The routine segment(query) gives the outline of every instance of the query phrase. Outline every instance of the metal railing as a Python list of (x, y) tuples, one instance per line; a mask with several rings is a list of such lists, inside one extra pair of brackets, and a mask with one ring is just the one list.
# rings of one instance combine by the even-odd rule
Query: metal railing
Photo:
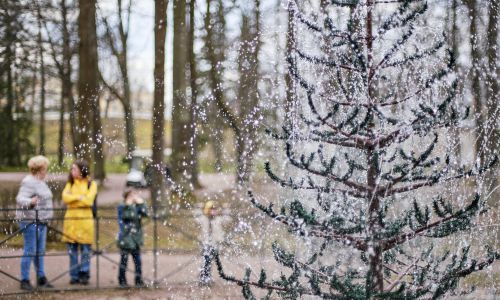
[[(169, 214), (166, 206), (157, 206), (153, 205), (151, 208), (151, 213), (149, 218), (143, 220), (142, 228), (145, 232), (148, 227), (152, 227), (152, 247), (147, 247), (141, 248), (141, 253), (153, 253), (153, 278), (142, 277), (149, 287), (157, 287), (159, 283), (173, 276), (192, 263), (196, 260), (190, 260), (160, 277), (158, 266), (158, 254), (163, 253), (185, 252), (191, 249), (177, 249), (169, 247), (163, 248), (158, 244), (159, 238), (159, 226), (174, 230), (176, 234), (180, 234), (186, 239), (194, 243), (198, 243), (199, 239), (194, 235), (181, 226), (177, 226), (171, 221), (177, 218), (186, 218), (189, 214)], [(112, 247), (116, 245), (116, 238), (112, 238), (107, 243), (103, 244), (101, 232), (103, 223), (108, 224), (113, 221), (118, 229), (118, 217), (105, 212), (111, 211), (116, 212), (116, 207), (99, 207), (97, 214), (93, 217), (95, 228), (94, 244), (91, 248), (91, 253), (90, 260), (95, 259), (96, 268), (95, 273), (95, 285), (88, 285), (85, 289), (94, 288), (98, 289), (105, 288), (115, 288), (118, 286), (102, 286), (100, 277), (101, 269), (100, 258), (104, 259), (109, 263), (120, 266), (119, 262), (110, 257), (111, 254), (120, 252)], [(38, 226), (44, 225), (47, 226), (47, 237), (51, 233), (59, 237), (68, 237), (57, 225), (65, 220), (85, 220), (90, 218), (66, 218), (61, 215), (71, 208), (52, 208), (52, 212), (61, 214), (48, 219), (41, 220), (39, 216), (41, 209), (33, 210), (35, 213), (35, 218), (31, 219), (24, 219), (21, 221), (30, 222), (29, 225), (7, 234), (0, 242), (0, 249), (5, 247), (6, 243), (18, 236), (22, 235), (23, 231), (29, 226), (34, 225), (36, 229), (35, 254), (25, 256), (34, 257), (37, 262), (40, 256), (49, 257), (68, 257), (68, 252), (40, 253), (38, 242)], [(20, 259), (26, 255), (0, 255), (0, 274), (19, 283), (22, 281), (19, 278), (1, 267), (5, 265), (2, 261), (9, 259)], [(3, 216), (0, 220), (0, 225), (16, 223), (20, 221), (8, 215), (16, 212), (17, 208), (2, 208), (0, 212)], [(54, 291), (81, 290), (82, 288), (72, 287), (62, 288), (40, 288), (36, 279), (36, 285), (33, 291)], [(53, 283), (65, 276), (72, 270), (68, 269), (50, 278), (49, 283)], [(0, 289), (0, 295), (11, 295), (16, 294), (27, 293), (29, 292), (20, 290), (5, 292)], [(128, 267), (125, 269), (129, 273), (135, 271)], [(73, 267), (78, 267), (84, 262), (81, 262)], [(75, 208), (75, 210), (79, 210), (83, 208)], [(115, 236), (119, 232), (116, 229)]]

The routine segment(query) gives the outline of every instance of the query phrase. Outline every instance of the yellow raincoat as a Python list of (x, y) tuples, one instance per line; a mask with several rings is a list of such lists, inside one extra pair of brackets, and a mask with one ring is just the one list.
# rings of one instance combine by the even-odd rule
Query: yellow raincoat
[(75, 179), (73, 185), (68, 182), (65, 187), (62, 194), (62, 198), (67, 207), (64, 219), (63, 230), (64, 234), (62, 240), (63, 242), (85, 244), (92, 244), (94, 240), (94, 221), (92, 213), (92, 205), (97, 193), (97, 184), (92, 182), (89, 189), (87, 179)]

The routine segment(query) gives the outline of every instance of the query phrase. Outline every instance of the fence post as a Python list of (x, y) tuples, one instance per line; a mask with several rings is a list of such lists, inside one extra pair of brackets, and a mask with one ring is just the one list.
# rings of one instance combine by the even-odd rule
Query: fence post
[(157, 211), (157, 203), (156, 199), (154, 200), (153, 201), (153, 216), (154, 220), (152, 221), (154, 222), (153, 227), (153, 234), (154, 238), (153, 242), (154, 266), (154, 286), (157, 287), (159, 283), (158, 282), (157, 266), (158, 262), (157, 243), (158, 236), (157, 229), (157, 218), (158, 220)]
[(39, 287), (38, 280), (39, 282), (38, 274), (40, 266), (39, 257), (39, 242), (38, 244), (39, 236), (39, 215), (38, 208), (35, 208), (35, 256), (34, 260), (35, 259), (36, 273), (36, 286), (37, 288)]
[(100, 240), (99, 229), (99, 221), (98, 208), (96, 208), (95, 212), (96, 232), (95, 236), (96, 242), (96, 288), (99, 288), (100, 284), (100, 266), (99, 262), (100, 252), (99, 244)]

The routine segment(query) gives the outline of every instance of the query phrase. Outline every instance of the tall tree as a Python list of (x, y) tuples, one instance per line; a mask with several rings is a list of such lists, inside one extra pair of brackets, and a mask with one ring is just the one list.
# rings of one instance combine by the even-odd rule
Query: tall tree
[[(294, 112), (296, 108), (295, 93), (295, 88), (294, 83), (291, 72), (286, 72), (285, 75), (286, 102), (285, 103), (285, 118), (288, 122), (292, 122), (296, 116)], [(293, 53), (295, 46), (295, 27), (294, 23), (295, 17), (293, 14), (294, 10), (287, 9), (287, 28), (286, 53)], [(291, 1), (288, 4), (288, 6), (293, 5)], [(320, 3), (324, 6), (324, 0)]]
[[(476, 166), (470, 170), (454, 169), (446, 154), (437, 149), (444, 132), (466, 116), (466, 111), (457, 110), (455, 105), (456, 87), (453, 72), (454, 59), (444, 40), (420, 40), (429, 31), (419, 23), (429, 6), (424, 2), (406, 1), (391, 9), (384, 1), (330, 1), (328, 10), (318, 11), (311, 5), (306, 9), (316, 13), (318, 20), (296, 11), (296, 24), (301, 26), (302, 41), (288, 57), (290, 70), (303, 95), (300, 99), (304, 113), (301, 117), (300, 126), (292, 127), (285, 123), (283, 128), (271, 132), (272, 137), (283, 144), (284, 155), (293, 167), (289, 176), (281, 178), (267, 162), (265, 168), (271, 179), (283, 187), (300, 191), (295, 197), (285, 199), (279, 211), (263, 203), (249, 192), (250, 199), (257, 208), (303, 240), (308, 252), (303, 258), (275, 242), (272, 246), (275, 260), (288, 270), (277, 277), (269, 279), (266, 270), (261, 270), (258, 280), (251, 280), (251, 269), (247, 270), (242, 280), (225, 274), (220, 257), (215, 255), (221, 277), (243, 286), (243, 296), (247, 299), (255, 299), (250, 286), (267, 289), (269, 299), (275, 291), (281, 298), (292, 299), (307, 295), (328, 299), (398, 299), (439, 298), (458, 287), (460, 280), (472, 273), (485, 269), (500, 257), (500, 252), (486, 248), (482, 257), (473, 259), (469, 245), (459, 249), (446, 243), (436, 250), (432, 241), (452, 236), (473, 228), (480, 213), (487, 212), (481, 195), (473, 196), (460, 206), (444, 194), (439, 192), (440, 184), (480, 174), (497, 161), (498, 157), (490, 156), (484, 167)], [(336, 98), (324, 97), (321, 88), (333, 76), (338, 83)], [(342, 13), (350, 18), (347, 22), (334, 23), (328, 13), (334, 11), (332, 6), (344, 9)], [(325, 53), (318, 39), (335, 36), (328, 46), (335, 52), (335, 60)], [(342, 255), (343, 250), (347, 253), (355, 253), (355, 261), (347, 262)], [(421, 194), (423, 187), (433, 189), (432, 198)], [(396, 95), (391, 87), (402, 86)], [(352, 24), (360, 24), (359, 28), (352, 30)], [(348, 15), (346, 9), (351, 9), (356, 12)]]
[[(55, 65), (61, 84), (61, 88), (59, 118), (58, 147), (58, 164), (61, 165), (63, 164), (65, 148), (65, 142), (67, 138), (65, 134), (65, 113), (68, 112), (69, 116), (69, 124), (73, 155), (76, 157), (77, 153), (78, 137), (75, 107), (75, 103), (73, 95), (73, 87), (72, 74), (73, 72), (72, 61), (76, 51), (76, 23), (71, 18), (71, 14), (75, 7), (74, 3), (69, 3), (65, 0), (61, 0), (56, 7), (61, 17), (53, 21), (55, 24), (54, 28), (60, 28), (60, 44), (57, 38), (53, 39), (51, 34), (47, 35), (49, 46), (50, 44), (52, 59)], [(45, 28), (48, 33), (47, 21), (45, 22)], [(55, 29), (51, 29), (53, 34)]]
[[(223, 0), (208, 0), (206, 3), (206, 9), (204, 21), (205, 35), (204, 39), (205, 47), (205, 57), (210, 65), (210, 69), (207, 75), (207, 79), (210, 92), (208, 107), (208, 113), (210, 137), (210, 142), (213, 148), (215, 159), (214, 167), (217, 172), (222, 170), (223, 162), (224, 125), (219, 117), (217, 103), (225, 103), (224, 94), (224, 88), (222, 78), (224, 72), (224, 68), (226, 40), (225, 27), (226, 27), (224, 5)], [(212, 12), (213, 7), (216, 7), (216, 12)]]
[[(459, 6), (459, 0), (451, 0), (451, 9), (448, 13), (451, 25), (451, 33), (448, 38), (448, 42), (455, 56), (458, 57), (460, 53), (459, 52), (461, 38), (460, 37), (458, 14)], [(454, 157), (452, 158), (459, 166), (461, 163), (461, 149), (460, 128), (456, 126), (450, 130), (450, 139), (451, 143), (450, 148), (452, 151)], [(454, 67), (454, 71), (461, 79), (457, 84), (458, 91), (463, 91), (463, 71), (457, 63)], [(460, 92), (457, 94), (461, 94)]]
[(197, 64), (197, 59), (194, 47), (195, 39), (196, 39), (195, 32), (196, 27), (195, 18), (196, 0), (189, 0), (189, 32), (188, 39), (189, 61), (189, 79), (191, 96), (191, 100), (189, 104), (190, 116), (189, 126), (190, 130), (191, 142), (190, 152), (191, 164), (190, 170), (191, 172), (190, 183), (196, 188), (200, 187), (200, 184), (198, 180), (198, 129), (197, 131), (198, 123), (198, 102), (197, 100), (198, 94), (197, 77), (198, 79)]
[(36, 68), (32, 63), (32, 49), (36, 53), (37, 46), (31, 42), (37, 40), (36, 36), (28, 30), (33, 27), (28, 26), (27, 16), (29, 12), (24, 4), (18, 1), (10, 0), (0, 1), (0, 70), (0, 96), (2, 100), (0, 106), (0, 139), (4, 142), (0, 143), (0, 165), (18, 166), (22, 164), (25, 157), (32, 155), (34, 150), (29, 139), (32, 127), (32, 117), (24, 104), (26, 91), (33, 84), (32, 79), (36, 76), (30, 76)]
[(484, 144), (484, 134), (482, 126), (484, 122), (482, 97), (481, 80), (481, 48), (479, 30), (479, 20), (480, 16), (477, 1), (475, 0), (464, 0), (467, 6), (470, 19), (469, 32), (469, 38), (471, 50), (471, 60), (472, 66), (470, 75), (472, 102), (474, 105), (474, 112), (476, 116), (476, 140), (474, 146), (475, 157), (479, 159), (483, 156), (481, 154)]
[(154, 94), (152, 132), (153, 130), (152, 143), (153, 177), (151, 191), (153, 205), (157, 205), (163, 200), (164, 184), (164, 154), (164, 114), (165, 106), (164, 102), (165, 84), (165, 47), (167, 20), (167, 12), (168, 0), (155, 0), (155, 25), (154, 29), (155, 37), (155, 52), (154, 83)]
[(173, 65), (172, 82), (173, 86), (172, 129), (172, 148), (171, 165), (173, 178), (181, 189), (186, 189), (189, 183), (196, 180), (192, 177), (196, 175), (194, 172), (194, 159), (192, 150), (194, 146), (194, 124), (191, 124), (190, 104), (187, 97), (186, 91), (187, 87), (188, 56), (186, 49), (189, 49), (188, 36), (186, 1), (182, 0), (173, 0)]
[[(486, 112), (485, 131), (484, 148), (481, 159), (483, 161), (500, 147), (500, 98), (499, 67), (498, 69), (499, 57), (498, 39), (499, 15), (500, 5), (499, 1), (488, 1), (488, 17), (487, 40), (488, 77), (487, 84), (487, 96), (485, 108)], [(495, 172), (491, 175), (495, 178)]]
[[(258, 87), (259, 55), (261, 46), (260, 35), (260, 0), (254, 0), (252, 9), (242, 11), (242, 17), (240, 39), (240, 47), (238, 57), (238, 61), (239, 81), (237, 91), (237, 100), (233, 108), (225, 102), (222, 96), (214, 96), (219, 112), (226, 121), (235, 134), (237, 170), (236, 179), (238, 185), (243, 185), (248, 182), (253, 162), (253, 157), (258, 147), (257, 132), (259, 127), (260, 113), (258, 106), (259, 100)], [(215, 53), (215, 46), (212, 42), (207, 44), (207, 53)], [(211, 72), (216, 72), (219, 62), (211, 59)], [(221, 86), (217, 86), (215, 90), (221, 93)], [(209, 57), (215, 58), (215, 55), (209, 55)], [(214, 81), (215, 85), (221, 82)]]
[(40, 60), (40, 108), (39, 131), (39, 154), (45, 155), (45, 113), (46, 91), (46, 73), (45, 58), (44, 41), (42, 37), (42, 29), (43, 31), (42, 21), (43, 17), (41, 11), (41, 5), (38, 1), (36, 7), (38, 33), (37, 38), (38, 48)]
[(131, 9), (133, 0), (129, 0), (124, 10), (122, 0), (117, 0), (117, 16), (118, 22), (117, 29), (118, 33), (116, 34), (113, 30), (106, 17), (103, 19), (105, 27), (105, 37), (106, 43), (115, 59), (117, 60), (121, 79), (121, 88), (119, 89), (107, 82), (102, 75), (102, 72), (100, 75), (101, 80), (114, 97), (118, 99), (122, 105), (124, 112), (125, 130), (125, 134), (127, 145), (127, 157), (129, 157), (136, 147), (135, 128), (133, 115), (128, 66), (128, 39), (130, 24)]
[(77, 156), (91, 161), (92, 156), (91, 147), (93, 143), (92, 135), (93, 105), (97, 98), (98, 89), (97, 56), (96, 21), (96, 1), (92, 0), (88, 1), (84, 0), (79, 0), (78, 32), (79, 34), (79, 68), (78, 91), (78, 100), (77, 105), (79, 132), (79, 140)]
[(237, 181), (241, 184), (248, 182), (253, 165), (253, 159), (258, 148), (258, 133), (260, 118), (258, 81), (259, 83), (259, 55), (261, 46), (260, 29), (260, 0), (255, 0), (253, 9), (249, 12), (244, 12), (242, 18), (239, 55), (238, 60), (239, 81), (238, 92), (239, 111), (240, 129), (236, 137), (237, 167)]
[(105, 179), (103, 146), (104, 138), (102, 131), (99, 100), (99, 85), (98, 81), (99, 77), (97, 45), (96, 22), (96, 0), (85, 1), (79, 0), (80, 13), (78, 18), (79, 28), (79, 76), (78, 89), (79, 93), (78, 110), (80, 131), (79, 148), (78, 156), (91, 161), (92, 153), (94, 160), (94, 177), (99, 180)]

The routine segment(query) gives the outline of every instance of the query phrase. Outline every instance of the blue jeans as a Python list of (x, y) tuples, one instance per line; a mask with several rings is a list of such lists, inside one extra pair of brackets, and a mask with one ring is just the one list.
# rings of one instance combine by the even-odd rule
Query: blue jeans
[[(86, 278), (84, 279), (89, 279), (90, 275), (90, 255), (91, 245), (89, 244), (67, 243), (67, 247), (70, 260), (70, 276), (72, 280), (76, 280)], [(79, 248), (81, 253), (81, 258), (79, 262), (78, 252)]]
[(128, 255), (130, 254), (132, 257), (135, 267), (135, 282), (136, 284), (141, 281), (142, 281), (142, 264), (141, 260), (140, 249), (138, 249), (131, 251), (121, 250), (120, 255), (120, 261), (119, 274), (118, 278), (120, 283), (126, 283), (126, 272), (128, 261)]
[(46, 244), (47, 227), (46, 224), (40, 224), (36, 225), (35, 223), (28, 221), (19, 222), (20, 229), (23, 229), (23, 237), (24, 241), (23, 252), (23, 256), (21, 259), (21, 280), (29, 280), (30, 274), (30, 266), (32, 261), (34, 262), (37, 278), (45, 277), (44, 266), (44, 259)]
[(200, 274), (200, 282), (203, 284), (210, 284), (212, 281), (212, 276), (211, 272), (212, 264), (213, 258), (214, 260), (215, 251), (214, 247), (210, 245), (203, 245), (202, 253), (203, 259), (203, 265)]

